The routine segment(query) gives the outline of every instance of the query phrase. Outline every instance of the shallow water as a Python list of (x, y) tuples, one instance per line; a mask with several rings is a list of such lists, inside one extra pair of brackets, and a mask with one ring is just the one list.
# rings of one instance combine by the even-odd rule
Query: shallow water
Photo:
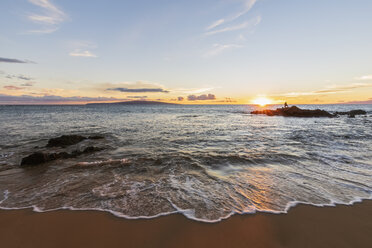
[[(171, 213), (180, 212), (192, 219), (211, 222), (220, 220), (236, 213), (253, 213), (257, 211), (284, 212), (298, 201), (322, 206), (337, 203), (348, 204), (361, 199), (372, 198), (372, 105), (309, 105), (302, 108), (320, 108), (330, 111), (345, 111), (353, 109), (363, 109), (368, 112), (367, 116), (328, 118), (291, 118), (250, 115), (254, 107), (242, 105), (224, 106), (195, 106), (173, 105), (159, 106), (90, 105), (86, 106), (0, 106), (0, 208), (18, 208), (33, 207), (40, 212), (59, 208), (104, 210), (128, 218), (148, 218)], [(47, 164), (31, 168), (19, 168), (21, 158), (35, 151), (59, 151), (64, 149), (45, 148), (48, 139), (62, 134), (105, 135), (105, 140), (87, 140), (65, 149), (72, 151), (92, 145), (106, 148), (105, 150), (71, 159), (53, 161)]]

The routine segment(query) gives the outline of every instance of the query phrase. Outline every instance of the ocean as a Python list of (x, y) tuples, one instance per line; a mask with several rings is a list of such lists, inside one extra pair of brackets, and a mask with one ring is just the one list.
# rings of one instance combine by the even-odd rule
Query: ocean
[[(285, 213), (298, 203), (326, 206), (337, 204), (348, 204), (372, 197), (372, 105), (299, 105), (299, 107), (310, 109), (320, 108), (331, 112), (358, 109), (367, 110), (367, 115), (354, 118), (343, 116), (335, 118), (303, 118), (256, 115), (249, 114), (258, 107), (247, 105), (108, 105), (43, 106), (0, 106), (0, 209), (32, 208), (36, 211), (48, 211), (60, 209), (108, 211), (120, 217), (131, 218), (149, 218), (176, 213), (180, 213), (191, 219), (206, 222), (215, 222), (225, 219), (234, 214), (253, 214), (257, 212)], [(42, 165), (24, 168), (20, 166), (21, 159), (34, 152), (72, 152), (89, 146), (99, 147), (103, 150), (71, 158), (55, 160)], [(64, 134), (76, 134), (85, 136), (102, 135), (105, 139), (87, 140), (65, 148), (46, 148), (47, 140)]]

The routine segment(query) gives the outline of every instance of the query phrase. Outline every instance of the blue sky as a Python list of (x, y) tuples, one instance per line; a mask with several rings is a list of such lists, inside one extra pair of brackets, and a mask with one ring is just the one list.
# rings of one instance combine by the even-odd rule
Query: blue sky
[[(348, 101), (365, 101), (372, 97), (372, 0), (316, 0), (312, 1), (298, 0), (251, 0), (147, 1), (143, 0), (133, 1), (94, 0), (86, 1), (58, 0), (2, 0), (0, 4), (0, 99), (20, 101), (25, 94), (28, 102), (32, 97), (39, 102), (50, 99), (63, 101), (88, 101), (142, 98), (175, 101), (183, 98), (185, 103), (247, 103), (258, 96), (265, 96), (278, 102), (288, 99), (293, 102), (309, 102), (324, 103)], [(7, 59), (15, 59), (25, 63), (13, 63)], [(204, 94), (211, 97), (198, 97)]]

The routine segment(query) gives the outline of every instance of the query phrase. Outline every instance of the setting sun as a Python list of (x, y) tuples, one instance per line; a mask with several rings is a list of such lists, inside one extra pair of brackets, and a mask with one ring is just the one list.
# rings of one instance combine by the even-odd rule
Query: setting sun
[(258, 98), (257, 98), (252, 101), (254, 105), (255, 104), (261, 106), (265, 106), (272, 103), (272, 100), (269, 99), (264, 97), (260, 97)]

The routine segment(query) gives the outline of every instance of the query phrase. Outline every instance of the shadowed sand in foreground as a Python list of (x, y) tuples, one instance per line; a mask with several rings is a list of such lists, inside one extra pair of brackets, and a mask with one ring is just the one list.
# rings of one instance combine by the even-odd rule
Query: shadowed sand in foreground
[(148, 220), (128, 220), (116, 217), (108, 213), (93, 211), (71, 211), (65, 210), (42, 213), (36, 213), (29, 210), (0, 210), (0, 246), (9, 248), (16, 247), (157, 247), (339, 247), (371, 247), (372, 241), (372, 200), (367, 200), (350, 206), (341, 205), (334, 207), (317, 207), (306, 205), (300, 205), (291, 209), (288, 214), (275, 214), (261, 213), (241, 216), (237, 215), (218, 223), (211, 224), (198, 222), (186, 219), (183, 215), (171, 215)]

